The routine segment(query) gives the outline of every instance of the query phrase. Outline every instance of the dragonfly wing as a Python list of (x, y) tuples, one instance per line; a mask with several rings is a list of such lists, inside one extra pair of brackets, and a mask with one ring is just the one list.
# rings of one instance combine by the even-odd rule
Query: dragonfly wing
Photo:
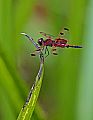
[(45, 32), (40, 32), (40, 34), (41, 34), (47, 38), (49, 39), (53, 39), (55, 36), (49, 34), (43, 33)]
[(63, 28), (60, 33), (59, 33), (57, 38), (61, 38), (60, 37), (64, 38), (64, 37), (67, 31), (68, 33), (69, 29), (67, 28)]

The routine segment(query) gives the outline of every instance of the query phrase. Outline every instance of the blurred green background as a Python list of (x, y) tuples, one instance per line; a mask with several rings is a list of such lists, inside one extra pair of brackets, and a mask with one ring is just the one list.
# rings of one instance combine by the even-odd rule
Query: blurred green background
[(20, 35), (21, 32), (25, 32), (34, 38), (36, 42), (41, 35), (37, 34), (41, 31), (47, 33), (52, 34), (57, 36), (60, 31), (64, 26), (70, 29), (69, 35), (68, 33), (67, 38), (70, 44), (81, 45), (83, 46), (83, 49), (61, 49), (61, 48), (57, 50), (59, 56), (54, 56), (50, 54), (45, 61), (45, 70), (43, 82), (40, 94), (33, 116), (30, 120), (93, 120), (93, 44), (93, 11), (93, 0), (49, 0), (51, 1), (45, 0), (0, 0), (0, 120), (16, 120), (21, 108), (25, 102), (26, 98), (38, 72), (39, 66), (39, 61), (38, 57), (31, 57), (30, 53), (35, 50), (34, 46), (24, 36)]

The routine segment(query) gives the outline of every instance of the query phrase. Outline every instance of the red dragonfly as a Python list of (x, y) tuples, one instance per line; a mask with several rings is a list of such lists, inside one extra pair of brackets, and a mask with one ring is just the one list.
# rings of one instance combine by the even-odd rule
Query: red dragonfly
[(65, 30), (66, 31), (70, 31), (69, 30), (68, 28), (64, 28), (64, 32), (62, 32), (61, 31), (57, 38), (53, 39), (55, 38), (53, 38), (54, 36), (47, 34), (43, 32), (41, 32), (39, 33), (43, 35), (47, 38), (46, 39), (45, 41), (43, 38), (38, 39), (38, 43), (41, 47), (42, 48), (44, 49), (45, 47), (45, 55), (46, 53), (47, 51), (48, 53), (46, 57), (49, 55), (48, 45), (50, 47), (52, 47), (52, 53), (55, 55), (57, 55), (56, 51), (56, 47), (65, 48), (82, 48), (82, 46), (72, 45), (68, 44), (68, 40), (63, 37), (64, 35)]
[[(65, 32), (65, 31), (69, 31), (69, 29), (68, 28), (64, 28), (62, 32), (60, 32), (57, 38), (53, 38), (55, 37), (49, 34), (43, 33), (45, 32), (41, 32), (39, 33), (46, 37), (46, 40), (45, 40), (42, 38), (38, 39), (38, 44), (35, 43), (31, 37), (30, 38), (27, 34), (23, 34), (30, 39), (37, 49), (30, 55), (34, 56), (39, 53), (41, 52), (39, 51), (45, 51), (45, 55), (46, 53), (48, 54), (44, 57), (46, 57), (50, 54), (49, 53), (48, 47), (52, 47), (52, 53), (53, 55), (57, 55), (56, 48), (56, 47), (65, 48), (82, 48), (82, 46), (72, 45), (68, 44), (68, 40), (64, 38)], [(39, 43), (39, 47), (38, 45)]]

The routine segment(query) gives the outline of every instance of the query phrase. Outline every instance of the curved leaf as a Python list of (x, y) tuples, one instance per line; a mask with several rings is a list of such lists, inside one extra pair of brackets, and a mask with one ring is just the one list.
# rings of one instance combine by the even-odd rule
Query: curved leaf
[(19, 115), (17, 120), (29, 120), (31, 117), (35, 107), (36, 103), (38, 97), (42, 82), (44, 70), (43, 62), (42, 64), (41, 62), (40, 67), (37, 77), (36, 75), (36, 78), (35, 83), (33, 85), (30, 91), (27, 99), (26, 102), (21, 110), (20, 114)]

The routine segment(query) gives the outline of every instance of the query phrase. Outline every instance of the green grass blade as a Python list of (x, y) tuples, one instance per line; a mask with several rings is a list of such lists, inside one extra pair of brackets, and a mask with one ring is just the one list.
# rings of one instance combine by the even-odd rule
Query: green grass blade
[(0, 85), (0, 104), (1, 102), (0, 109), (0, 120), (16, 120), (16, 117), (14, 112), (9, 102), (9, 100), (5, 93), (4, 88), (3, 90), (1, 83)]
[(83, 69), (80, 69), (80, 75), (79, 86), (78, 93), (77, 108), (77, 120), (93, 120), (93, 0), (90, 0), (88, 4), (87, 12), (85, 20), (85, 28), (84, 32), (85, 30), (84, 36), (85, 34), (84, 39), (84, 48), (82, 56), (82, 63), (81, 65), (83, 66), (79, 66)]
[[(5, 92), (5, 96), (7, 96), (8, 100), (9, 98), (10, 104), (12, 107), (15, 113), (16, 110), (16, 112), (19, 111), (20, 107), (21, 107), (21, 103), (23, 103), (23, 101), (20, 95), (19, 96), (19, 91), (15, 84), (15, 83), (11, 75), (6, 67), (6, 65), (1, 57), (0, 58), (0, 85), (1, 85), (4, 92)], [(10, 88), (11, 85), (11, 90)]]
[(44, 67), (42, 63), (41, 62), (40, 68), (38, 74), (36, 78), (36, 80), (32, 87), (30, 91), (27, 99), (25, 104), (21, 110), (20, 114), (19, 115), (17, 120), (30, 120), (31, 117), (35, 107), (36, 103), (38, 97), (42, 82), (44, 70)]

